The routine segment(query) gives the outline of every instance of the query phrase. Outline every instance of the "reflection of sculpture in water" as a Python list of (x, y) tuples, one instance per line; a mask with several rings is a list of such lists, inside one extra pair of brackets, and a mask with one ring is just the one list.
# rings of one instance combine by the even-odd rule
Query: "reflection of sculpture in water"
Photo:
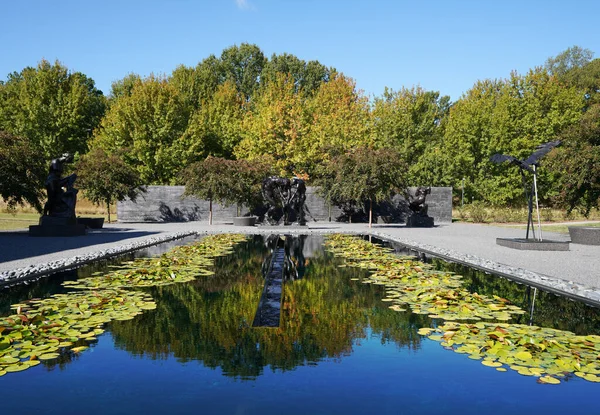
[(78, 190), (73, 187), (77, 175), (73, 174), (62, 178), (63, 166), (64, 163), (69, 163), (73, 161), (73, 155), (66, 153), (58, 158), (52, 160), (49, 170), (49, 174), (45, 182), (45, 187), (47, 192), (48, 200), (44, 206), (43, 215), (47, 216), (65, 218), (75, 218), (75, 213), (76, 197)]
[(262, 194), (265, 201), (269, 206), (265, 216), (268, 223), (272, 225), (278, 224), (283, 217), (284, 225), (290, 225), (294, 220), (301, 225), (305, 225), (306, 223), (304, 212), (304, 206), (306, 198), (306, 186), (303, 180), (298, 178), (290, 179), (272, 176), (265, 179), (262, 184)]
[(303, 253), (305, 240), (307, 236), (303, 235), (294, 236), (288, 235), (283, 236), (272, 234), (265, 237), (264, 243), (265, 247), (269, 248), (270, 254), (263, 260), (262, 269), (262, 273), (266, 278), (273, 254), (277, 248), (283, 248), (285, 253), (284, 262), (284, 281), (292, 281), (300, 279), (304, 276), (306, 260)]
[(427, 216), (428, 206), (425, 202), (427, 195), (431, 193), (431, 187), (418, 187), (415, 192), (415, 197), (410, 198), (409, 207), (415, 214), (418, 214), (423, 216)]

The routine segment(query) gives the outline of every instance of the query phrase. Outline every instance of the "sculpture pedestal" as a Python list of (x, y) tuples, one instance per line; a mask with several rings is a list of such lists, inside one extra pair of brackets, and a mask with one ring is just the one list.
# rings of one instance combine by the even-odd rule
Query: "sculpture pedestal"
[(233, 218), (233, 222), (234, 226), (255, 226), (257, 218), (258, 217), (252, 216), (247, 216), (245, 217), (235, 217)]
[(516, 238), (497, 238), (495, 242), (499, 245), (514, 249), (523, 250), (552, 251), (569, 251), (569, 242), (546, 240), (539, 241), (534, 239)]
[(434, 225), (434, 220), (432, 217), (421, 215), (415, 214), (417, 215), (412, 215), (407, 218), (406, 222), (406, 226), (409, 227), (433, 227)]
[(569, 226), (568, 228), (571, 239), (571, 243), (579, 244), (592, 245), (600, 245), (600, 228), (596, 227), (589, 227)]
[(103, 228), (104, 218), (81, 217), (80, 217), (77, 218), (77, 223), (85, 226), (92, 229), (99, 229)]
[(40, 237), (47, 237), (80, 236), (86, 235), (86, 226), (83, 224), (78, 224), (76, 218), (64, 218), (58, 217), (42, 216), (39, 221), (39, 225), (33, 225), (29, 226), (29, 236)]

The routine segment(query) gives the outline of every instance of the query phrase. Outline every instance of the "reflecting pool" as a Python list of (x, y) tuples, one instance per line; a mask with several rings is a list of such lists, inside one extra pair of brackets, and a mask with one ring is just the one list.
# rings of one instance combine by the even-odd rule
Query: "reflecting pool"
[[(427, 315), (390, 309), (385, 286), (365, 283), (372, 271), (352, 266), (323, 248), (323, 236), (283, 237), (275, 244), (263, 236), (254, 236), (234, 246), (231, 254), (217, 257), (209, 268), (215, 274), (199, 276), (191, 281), (137, 289), (152, 297), (156, 305), (131, 319), (112, 320), (82, 353), (63, 353), (29, 369), (0, 377), (3, 392), (2, 411), (7, 413), (82, 414), (179, 413), (285, 414), (402, 414), (561, 413), (568, 410), (597, 413), (596, 393), (600, 385), (568, 374), (559, 385), (537, 384), (535, 377), (521, 375), (515, 371), (499, 372), (420, 334), (418, 329), (439, 327), (445, 322)], [(512, 322), (556, 328), (584, 335), (600, 335), (600, 315), (597, 309), (536, 290), (535, 295), (529, 287), (435, 260), (432, 267), (462, 274), (465, 289), (484, 295), (503, 297), (524, 310)], [(287, 263), (282, 295), (280, 327), (252, 327), (266, 282), (263, 276), (277, 245), (285, 249)], [(110, 270), (105, 263), (0, 292), (0, 308), (5, 316), (12, 313), (9, 305), (74, 290), (60, 284), (89, 278), (94, 272)]]

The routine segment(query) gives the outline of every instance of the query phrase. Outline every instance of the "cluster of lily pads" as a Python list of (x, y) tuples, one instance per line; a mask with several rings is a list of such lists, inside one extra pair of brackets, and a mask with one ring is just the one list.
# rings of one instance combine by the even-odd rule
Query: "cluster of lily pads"
[[(513, 305), (507, 300), (497, 296), (489, 297), (472, 293), (461, 287), (461, 276), (452, 273), (435, 271), (428, 265), (409, 257), (396, 256), (391, 249), (375, 245), (359, 238), (345, 235), (332, 235), (325, 241), (328, 251), (345, 258), (346, 265), (365, 268), (373, 272), (362, 282), (384, 285), (387, 293), (383, 301), (393, 302), (390, 308), (397, 311), (406, 311), (404, 307), (409, 306), (414, 313), (427, 314), (433, 318), (447, 320), (444, 324), (435, 328), (421, 328), (418, 333), (440, 342), (442, 346), (454, 352), (468, 354), (471, 359), (481, 360), (485, 366), (494, 367), (499, 371), (515, 370), (522, 375), (538, 377), (538, 383), (555, 384), (560, 383), (560, 378), (574, 375), (592, 382), (600, 382), (600, 335), (577, 336), (571, 332), (503, 322), (510, 320), (511, 316), (525, 313), (518, 307)], [(469, 323), (460, 323), (456, 320), (469, 320)]]
[(336, 255), (344, 257), (347, 265), (368, 269), (373, 272), (362, 282), (386, 286), (386, 301), (393, 303), (391, 308), (402, 312), (405, 306), (410, 306), (413, 313), (426, 314), (433, 318), (441, 318), (445, 320), (509, 320), (512, 315), (523, 314), (523, 310), (504, 299), (497, 296), (491, 297), (470, 292), (462, 287), (462, 276), (451, 273), (435, 271), (428, 265), (411, 257), (402, 257), (395, 255), (391, 249), (379, 246), (356, 237), (345, 235), (331, 235), (326, 242), (326, 248)]
[(189, 281), (197, 277), (213, 274), (206, 267), (212, 266), (214, 257), (228, 254), (234, 245), (244, 240), (244, 235), (210, 235), (195, 244), (176, 247), (156, 259), (140, 258), (117, 267), (115, 271), (75, 281), (62, 283), (67, 287), (86, 289), (65, 294), (57, 294), (45, 299), (33, 299), (12, 305), (15, 314), (0, 318), (0, 377), (10, 372), (18, 372), (37, 365), (42, 361), (55, 359), (64, 354), (79, 353), (87, 348), (86, 344), (97, 340), (97, 336), (104, 332), (103, 325), (114, 320), (129, 320), (146, 310), (156, 309), (156, 304), (147, 293), (125, 289), (129, 288), (153, 286)]
[(199, 242), (194, 244), (178, 246), (165, 253), (157, 258), (140, 258), (111, 267), (113, 271), (108, 273), (104, 272), (96, 272), (90, 277), (62, 283), (70, 288), (91, 289), (96, 289), (126, 287), (142, 287), (166, 285), (191, 281), (198, 277), (211, 275), (214, 273), (206, 268), (213, 264), (213, 258), (220, 256), (228, 255), (232, 250), (234, 245), (245, 240), (245, 236), (237, 234), (221, 234), (208, 236)]
[(538, 377), (538, 383), (560, 384), (559, 379), (573, 374), (591, 382), (600, 382), (600, 366), (598, 362), (600, 350), (600, 335), (577, 336), (567, 331), (516, 324), (499, 323), (493, 324), (480, 322), (473, 324), (459, 324), (455, 322), (448, 322), (436, 328), (421, 328), (418, 334), (427, 335), (431, 340), (440, 341), (441, 345), (458, 353), (468, 354), (469, 359), (482, 360), (483, 365), (493, 367), (502, 372), (512, 369), (522, 375)]

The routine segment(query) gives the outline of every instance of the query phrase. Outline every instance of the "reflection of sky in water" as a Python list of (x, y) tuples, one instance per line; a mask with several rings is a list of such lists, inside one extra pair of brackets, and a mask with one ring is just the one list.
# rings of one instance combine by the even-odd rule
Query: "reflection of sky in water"
[[(306, 299), (308, 304), (325, 300), (337, 305), (352, 304), (349, 314), (366, 315), (376, 328), (358, 329), (349, 349), (334, 355), (311, 354), (309, 349), (331, 340), (317, 337), (323, 333), (337, 336), (336, 325), (348, 324), (343, 315), (331, 315), (316, 306), (322, 318), (312, 328), (307, 318), (297, 334), (306, 342), (312, 338), (315, 344), (302, 344), (306, 351), (287, 370), (273, 369), (267, 354), (255, 356), (263, 360), (252, 364), (265, 366), (258, 376), (247, 379), (225, 375), (222, 368), (190, 356), (176, 355), (188, 351), (196, 351), (206, 360), (213, 352), (215, 360), (229, 356), (219, 348), (199, 350), (203, 339), (192, 334), (224, 336), (234, 332), (252, 339), (256, 333), (241, 328), (218, 327), (219, 321), (195, 314), (205, 312), (192, 307), (197, 304), (214, 304), (219, 301), (239, 301), (239, 279), (260, 271), (262, 257), (268, 252), (257, 238), (252, 249), (258, 257), (250, 261), (254, 267), (244, 268), (234, 258), (219, 259), (214, 286), (204, 281), (193, 289), (171, 286), (152, 291), (157, 302), (187, 299), (188, 303), (179, 303), (114, 326), (114, 330), (99, 337), (98, 343), (70, 363), (48, 370), (41, 365), (32, 369), (0, 378), (3, 391), (2, 411), (7, 413), (86, 414), (137, 413), (284, 414), (405, 414), (560, 413), (575, 408), (582, 413), (596, 413), (595, 392), (600, 386), (577, 378), (557, 386), (536, 384), (535, 378), (522, 376), (512, 371), (501, 373), (467, 357), (444, 349), (439, 343), (423, 338), (416, 347), (406, 347), (405, 331), (415, 331), (425, 318), (392, 312), (379, 300), (380, 288), (357, 282), (340, 283), (356, 275), (356, 270), (328, 265), (322, 253), (312, 249), (305, 279), (291, 284), (307, 284), (321, 280), (307, 289), (321, 286), (330, 291)], [(172, 340), (171, 353), (154, 360), (139, 352), (153, 340), (135, 336), (160, 326), (159, 313), (168, 314), (169, 321), (189, 324), (158, 337)], [(177, 342), (193, 342), (189, 348), (177, 348)], [(381, 335), (381, 323), (390, 325), (385, 335)], [(119, 349), (114, 346), (114, 336), (119, 337)], [(311, 291), (299, 291), (305, 298)], [(203, 324), (216, 325), (207, 329)], [(252, 303), (245, 309), (252, 310)]]

